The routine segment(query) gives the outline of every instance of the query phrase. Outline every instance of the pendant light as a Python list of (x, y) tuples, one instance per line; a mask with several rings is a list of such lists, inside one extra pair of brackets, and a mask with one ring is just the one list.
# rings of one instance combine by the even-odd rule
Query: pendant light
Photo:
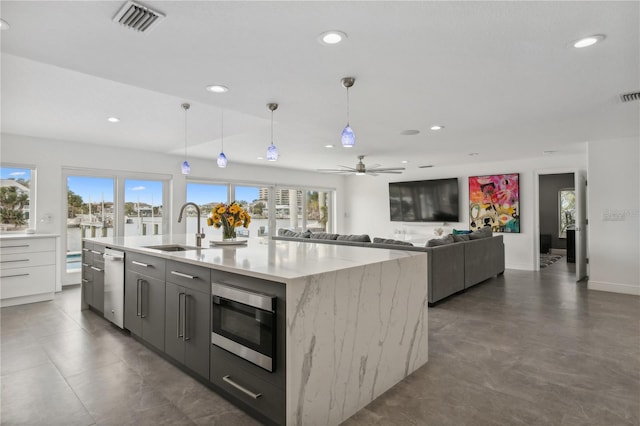
[(185, 144), (184, 151), (185, 149), (184, 157), (185, 159), (181, 166), (181, 170), (182, 174), (187, 175), (189, 175), (191, 170), (189, 164), (187, 160), (187, 112), (190, 108), (190, 104), (188, 103), (184, 103), (180, 106), (184, 109), (185, 113)]
[(271, 113), (271, 142), (267, 150), (266, 160), (271, 161), (276, 161), (279, 155), (277, 147), (273, 143), (273, 113), (278, 107), (278, 103), (268, 103), (267, 106)]
[(346, 77), (341, 80), (342, 85), (346, 88), (347, 92), (347, 123), (342, 132), (341, 137), (341, 142), (343, 147), (349, 148), (354, 146), (355, 142), (355, 136), (349, 122), (349, 88), (351, 88), (355, 82), (355, 77)]
[(217, 159), (217, 164), (219, 168), (225, 168), (227, 165), (227, 158), (225, 154), (224, 155), (223, 134), (223, 113), (221, 110), (221, 151)]

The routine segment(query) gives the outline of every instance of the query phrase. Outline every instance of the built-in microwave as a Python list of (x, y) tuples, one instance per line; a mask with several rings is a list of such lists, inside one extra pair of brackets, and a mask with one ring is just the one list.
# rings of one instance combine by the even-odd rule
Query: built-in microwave
[(220, 283), (213, 282), (212, 287), (212, 344), (224, 349), (271, 372), (275, 371), (276, 326), (276, 296), (258, 293)]

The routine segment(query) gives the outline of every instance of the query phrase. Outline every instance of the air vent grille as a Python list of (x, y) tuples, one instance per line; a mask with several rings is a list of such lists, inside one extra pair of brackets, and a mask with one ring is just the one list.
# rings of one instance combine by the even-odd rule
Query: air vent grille
[(157, 26), (165, 17), (164, 15), (132, 1), (127, 1), (112, 20), (136, 31), (147, 33)]
[(620, 97), (622, 102), (627, 102), (636, 101), (640, 100), (640, 92), (630, 92), (632, 93), (621, 94)]

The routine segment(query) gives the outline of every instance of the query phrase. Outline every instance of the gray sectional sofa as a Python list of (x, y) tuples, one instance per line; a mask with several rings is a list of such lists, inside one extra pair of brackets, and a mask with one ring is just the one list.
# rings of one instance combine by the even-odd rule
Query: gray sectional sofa
[(312, 243), (331, 244), (427, 252), (428, 272), (427, 282), (428, 288), (429, 304), (433, 304), (450, 296), (473, 286), (493, 276), (499, 275), (504, 272), (504, 245), (502, 235), (493, 236), (489, 227), (466, 235), (449, 235), (444, 238), (429, 241), (426, 246), (415, 246), (407, 242), (378, 238), (371, 240), (368, 235), (345, 235), (307, 232), (299, 233), (284, 229), (278, 229), (278, 236), (273, 236), (273, 240), (282, 240)]

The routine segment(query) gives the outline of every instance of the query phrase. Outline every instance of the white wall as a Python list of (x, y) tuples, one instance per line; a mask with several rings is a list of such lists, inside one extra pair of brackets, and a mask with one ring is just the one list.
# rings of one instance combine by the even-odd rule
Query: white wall
[(542, 173), (546, 170), (584, 170), (586, 166), (586, 157), (581, 156), (551, 156), (518, 161), (477, 163), (426, 169), (418, 169), (410, 165), (402, 175), (354, 176), (346, 177), (345, 220), (346, 232), (355, 234), (366, 233), (372, 237), (407, 239), (417, 244), (424, 244), (428, 239), (435, 238), (434, 229), (444, 224), (426, 224), (390, 222), (388, 183), (392, 181), (403, 181), (457, 177), (459, 181), (460, 216), (461, 222), (451, 223), (444, 227), (446, 232), (451, 232), (452, 228), (461, 229), (469, 229), (468, 216), (468, 177), (478, 175), (520, 173), (520, 202), (521, 232), (517, 234), (504, 234), (506, 267), (514, 269), (536, 270), (537, 224), (536, 185), (537, 173)]
[[(125, 150), (95, 145), (37, 138), (8, 134), (1, 134), (1, 162), (36, 166), (36, 210), (37, 232), (66, 235), (66, 218), (65, 214), (66, 188), (62, 175), (62, 168), (77, 168), (111, 170), (136, 173), (147, 173), (172, 175), (170, 189), (172, 204), (170, 221), (172, 233), (184, 233), (186, 224), (177, 222), (180, 207), (186, 200), (186, 177), (181, 174), (180, 166), (183, 159), (176, 156), (140, 151), (133, 148)], [(226, 169), (219, 169), (214, 161), (192, 158), (190, 162), (192, 171), (190, 178), (202, 178), (213, 179), (229, 182), (257, 183), (329, 188), (335, 188), (337, 192), (336, 207), (337, 227), (338, 233), (343, 231), (341, 222), (344, 188), (344, 177), (280, 168), (276, 165), (252, 166), (233, 163), (233, 158)], [(45, 215), (51, 215), (51, 221), (47, 223), (40, 222)], [(64, 255), (61, 242), (59, 250), (61, 260)], [(62, 259), (57, 270), (61, 270)]]
[(587, 195), (589, 218), (589, 258), (590, 274), (588, 288), (593, 289), (640, 295), (640, 152), (638, 139), (622, 139), (588, 143), (588, 165), (589, 169)]

